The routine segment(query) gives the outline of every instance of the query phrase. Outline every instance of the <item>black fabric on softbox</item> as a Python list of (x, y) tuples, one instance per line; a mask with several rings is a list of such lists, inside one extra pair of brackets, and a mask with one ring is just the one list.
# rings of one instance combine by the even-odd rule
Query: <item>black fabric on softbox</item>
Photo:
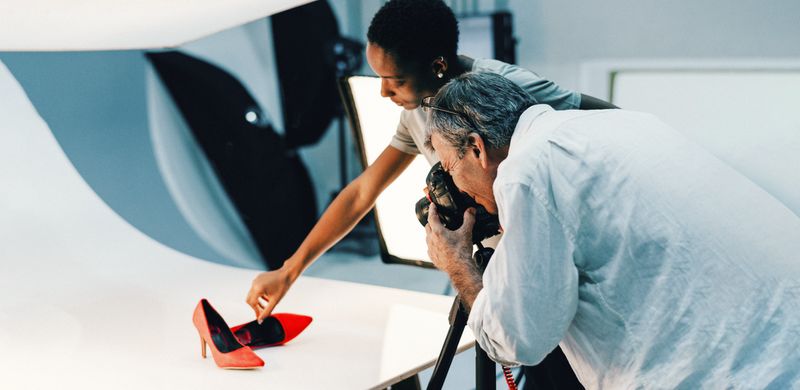
[[(146, 54), (173, 99), (256, 243), (268, 268), (275, 269), (297, 248), (316, 221), (316, 201), (310, 178), (302, 162), (293, 150), (286, 148), (283, 140), (264, 119), (261, 109), (243, 85), (229, 73), (209, 63), (175, 51)], [(248, 112), (256, 114), (259, 119), (248, 121), (245, 116)]]
[(339, 30), (335, 16), (327, 1), (316, 1), (271, 16), (271, 21), (275, 55), (282, 99), (286, 142), (289, 147), (295, 147), (317, 143), (328, 128), (332, 120), (340, 110), (340, 104), (336, 81), (336, 67), (332, 52), (334, 43), (339, 39)]

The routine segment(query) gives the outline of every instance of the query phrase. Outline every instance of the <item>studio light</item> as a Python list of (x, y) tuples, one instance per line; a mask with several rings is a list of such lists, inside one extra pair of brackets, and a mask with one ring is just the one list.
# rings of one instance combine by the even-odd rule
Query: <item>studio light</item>
[[(424, 194), (425, 178), (431, 166), (420, 154), (403, 173), (378, 198), (374, 209), (378, 230), (382, 259), (386, 262), (413, 264), (425, 267), (434, 267), (428, 257), (424, 229), (417, 220), (414, 210), (414, 205)], [(361, 153), (362, 161), (366, 166), (372, 164), (389, 143), (396, 131), (402, 109), (380, 95), (380, 78), (365, 76), (353, 76), (340, 79), (340, 85), (345, 103)]]

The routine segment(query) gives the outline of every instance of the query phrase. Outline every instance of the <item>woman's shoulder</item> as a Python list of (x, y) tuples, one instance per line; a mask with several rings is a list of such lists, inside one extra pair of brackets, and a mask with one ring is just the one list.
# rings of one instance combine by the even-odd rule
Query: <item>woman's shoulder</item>
[(516, 72), (528, 72), (535, 75), (535, 73), (525, 68), (520, 67), (520, 66), (503, 62), (499, 60), (486, 58), (477, 58), (475, 59), (471, 59), (472, 63), (471, 70), (477, 72), (489, 72), (496, 73), (501, 75), (512, 74)]

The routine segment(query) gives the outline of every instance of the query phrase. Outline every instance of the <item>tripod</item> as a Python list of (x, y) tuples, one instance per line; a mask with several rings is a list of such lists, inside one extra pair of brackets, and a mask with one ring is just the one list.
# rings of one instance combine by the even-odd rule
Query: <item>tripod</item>
[[(440, 390), (444, 383), (446, 376), (456, 352), (457, 346), (467, 322), (469, 311), (457, 295), (451, 309), (449, 317), (450, 327), (440, 354), (436, 362), (432, 376), (426, 390)], [(475, 346), (476, 356), (476, 390), (494, 390), (496, 386), (495, 371), (496, 367), (494, 363), (476, 342)], [(482, 273), (495, 250), (491, 248), (485, 248), (477, 242), (478, 249), (472, 257)]]

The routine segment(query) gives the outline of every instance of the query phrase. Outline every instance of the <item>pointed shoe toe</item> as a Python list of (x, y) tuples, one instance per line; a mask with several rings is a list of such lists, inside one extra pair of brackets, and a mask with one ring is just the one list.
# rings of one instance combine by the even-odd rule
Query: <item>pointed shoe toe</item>
[(255, 354), (252, 349), (246, 346), (242, 346), (244, 347), (223, 355), (219, 358), (215, 357), (215, 361), (220, 368), (227, 369), (253, 369), (262, 367), (265, 365), (264, 361)]
[(307, 328), (313, 320), (310, 316), (287, 313), (279, 313), (272, 316), (280, 322), (283, 327), (285, 337), (281, 344), (285, 344), (295, 338)]

